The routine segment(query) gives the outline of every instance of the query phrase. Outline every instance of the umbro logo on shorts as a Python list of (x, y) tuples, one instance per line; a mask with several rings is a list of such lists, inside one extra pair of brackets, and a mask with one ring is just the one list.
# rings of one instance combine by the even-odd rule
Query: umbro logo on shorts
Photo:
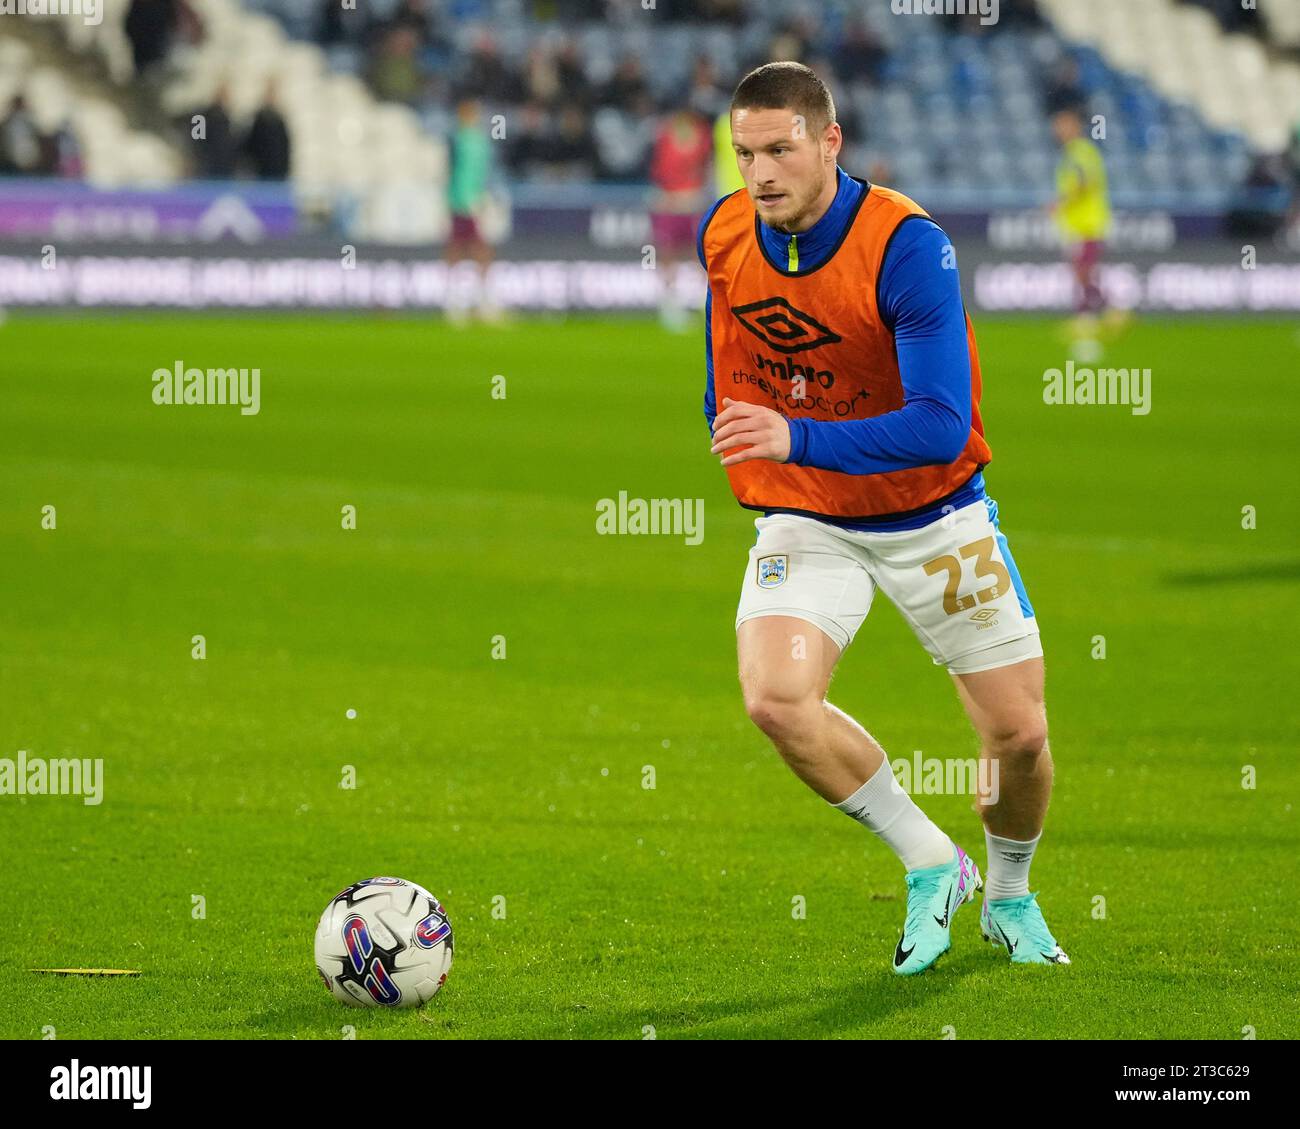
[(781, 585), (786, 580), (788, 572), (788, 556), (783, 554), (760, 557), (757, 562), (757, 583), (760, 588), (774, 588)]
[(772, 348), (784, 353), (791, 354), (816, 347), (841, 342), (841, 337), (810, 315), (793, 307), (785, 298), (777, 296), (741, 306), (733, 307), (731, 311), (744, 327)]

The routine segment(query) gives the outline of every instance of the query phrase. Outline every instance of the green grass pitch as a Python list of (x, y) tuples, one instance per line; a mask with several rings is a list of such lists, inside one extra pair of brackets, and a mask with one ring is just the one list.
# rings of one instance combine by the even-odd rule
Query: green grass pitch
[[(520, 322), (497, 331), (451, 330), (434, 320), (13, 318), (0, 329), (0, 534), (0, 756), (103, 758), (105, 798), (0, 796), (5, 878), (0, 903), (0, 1036), (340, 1038), (519, 1037), (751, 1037), (1064, 1038), (1299, 1036), (1294, 870), (1297, 847), (1296, 583), (1300, 576), (1295, 458), (1300, 347), (1293, 324), (1176, 321), (1138, 323), (1107, 360), (1153, 370), (1152, 411), (1043, 404), (1042, 373), (1067, 359), (1054, 323), (979, 319), (990, 486), (1044, 631), (1056, 788), (1032, 883), (1073, 966), (1014, 968), (979, 938), (976, 902), (956, 915), (952, 949), (929, 974), (902, 980), (889, 967), (904, 908), (902, 869), (879, 843), (801, 786), (744, 716), (735, 675), (733, 616), (754, 517), (734, 506), (701, 419), (702, 343), (638, 321)], [(340, 887), (377, 873), (408, 876), (441, 896), (455, 925), (456, 962), (443, 993), (417, 1013), (347, 1010), (328, 996), (312, 967), (315, 918)], [(953, 688), (882, 598), (841, 666), (831, 697), (870, 728), (894, 757), (975, 755)], [(260, 368), (262, 410), (153, 404), (150, 373), (175, 364)], [(673, 537), (596, 535), (596, 503), (625, 489), (631, 497), (705, 498), (704, 543)], [(922, 805), (984, 864), (983, 840), (968, 796), (935, 796)], [(140, 968), (138, 979), (65, 979), (28, 973), (47, 965)], [(357, 507), (357, 530), (341, 529), (342, 506)], [(57, 528), (41, 529), (42, 506), (56, 506)], [(191, 658), (193, 635), (206, 636), (207, 659)], [(340, 788), (344, 765), (356, 766), (357, 788)]]

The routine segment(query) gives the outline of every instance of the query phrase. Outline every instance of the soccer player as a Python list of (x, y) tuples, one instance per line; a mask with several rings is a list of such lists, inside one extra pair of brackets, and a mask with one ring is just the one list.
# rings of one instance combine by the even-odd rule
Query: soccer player
[[(479, 316), (486, 322), (501, 321), (501, 312), (493, 300), (488, 283), (488, 270), (494, 258), (493, 249), (481, 233), (477, 216), (487, 194), (491, 161), (490, 142), (482, 125), (482, 105), (473, 97), (463, 97), (457, 105), (457, 125), (450, 141), (450, 175), (448, 183), (448, 202), (451, 215), (451, 231), (446, 250), (446, 261), (450, 267), (471, 259), (478, 267)], [(447, 317), (455, 324), (464, 324), (470, 313), (461, 293), (455, 292), (448, 298)]]
[[(1018, 963), (1068, 963), (1027, 884), (1051, 788), (1039, 629), (981, 474), (990, 457), (979, 413), (980, 371), (973, 329), (965, 312), (949, 239), (913, 200), (845, 174), (836, 164), (843, 140), (831, 96), (812, 70), (785, 61), (756, 68), (736, 88), (731, 105), (732, 141), (745, 187), (718, 200), (699, 227), (697, 251), (707, 273), (705, 410), (717, 454), (741, 505), (760, 512), (737, 612), (738, 661), (746, 709), (797, 776), (829, 803), (876, 834), (903, 862), (908, 894), (904, 927), (892, 960), (899, 974), (922, 972), (949, 948), (953, 912), (984, 888), (981, 929)], [(865, 619), (877, 587), (896, 605), (936, 663), (946, 666), (997, 779), (997, 801), (982, 808), (988, 854), (986, 873), (898, 787), (883, 749), (860, 724), (825, 700), (835, 664)]]
[(688, 108), (682, 108), (671, 114), (658, 130), (651, 162), (651, 222), (661, 286), (660, 323), (671, 332), (685, 332), (688, 327), (688, 316), (681, 302), (677, 285), (680, 265), (690, 260), (693, 236), (703, 209), (708, 204), (712, 139), (708, 128), (698, 114)]
[(1052, 130), (1063, 151), (1057, 171), (1057, 198), (1054, 208), (1057, 224), (1068, 252), (1076, 283), (1076, 315), (1071, 327), (1074, 349), (1080, 360), (1090, 362), (1100, 359), (1102, 350), (1098, 335), (1098, 322), (1106, 306), (1099, 280), (1100, 258), (1110, 227), (1110, 209), (1105, 165), (1098, 147), (1083, 135), (1083, 121), (1080, 110), (1072, 106), (1059, 109), (1052, 117)]

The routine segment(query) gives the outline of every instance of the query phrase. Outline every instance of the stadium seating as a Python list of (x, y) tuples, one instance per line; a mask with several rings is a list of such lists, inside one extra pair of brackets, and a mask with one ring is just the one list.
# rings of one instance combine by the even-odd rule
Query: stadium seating
[[(727, 89), (752, 62), (764, 58), (776, 32), (796, 21), (810, 30), (805, 59), (828, 73), (847, 128), (845, 163), (861, 172), (883, 164), (895, 184), (938, 205), (1026, 205), (1051, 194), (1057, 154), (1044, 106), (1054, 76), (1073, 59), (1089, 110), (1107, 116), (1106, 152), (1119, 205), (1221, 206), (1249, 167), (1251, 143), (1276, 146), (1286, 117), (1283, 107), (1299, 104), (1290, 70), (1275, 72), (1260, 61), (1258, 44), (1237, 35), (1229, 48), (1238, 74), (1216, 91), (1214, 69), (1196, 65), (1199, 51), (1219, 49), (1222, 33), (1205, 11), (1184, 14), (1191, 45), (1163, 49), (1161, 31), (1175, 6), (1168, 0), (1134, 6), (1126, 0), (1100, 0), (1088, 5), (1045, 0), (1039, 5), (1051, 24), (1005, 19), (982, 36), (956, 31), (953, 21), (895, 15), (887, 3), (865, 6), (834, 2), (813, 6), (793, 0), (777, 0), (752, 7), (743, 29), (697, 24), (657, 23), (647, 80), (661, 106), (686, 90), (695, 56), (707, 54)], [(643, 24), (590, 22), (563, 27), (578, 43), (588, 79), (599, 88), (624, 56), (650, 58), (650, 32)], [(862, 79), (841, 79), (832, 72), (836, 44), (854, 18), (860, 18), (887, 53), (878, 85)], [(500, 55), (517, 68), (538, 37), (562, 29), (531, 21), (519, 0), (485, 4)], [(313, 0), (245, 0), (263, 12), (273, 13), (294, 36), (317, 34), (319, 7)], [(462, 21), (446, 25), (452, 59), (467, 57), (482, 26)], [(364, 47), (355, 41), (331, 48), (330, 60), (356, 74), (364, 71)], [(447, 123), (446, 105), (420, 106), (425, 125), (436, 131)], [(1252, 80), (1266, 80), (1266, 91), (1251, 93), (1244, 112), (1235, 103)], [(375, 19), (395, 9), (397, 0), (377, 0)], [(1149, 54), (1111, 45), (1120, 42), (1152, 44)], [(1160, 22), (1140, 13), (1159, 9)]]
[[(68, 127), (79, 141), (86, 180), (97, 186), (107, 188), (128, 185), (157, 185), (171, 183), (182, 175), (182, 162), (176, 152), (152, 132), (130, 128), (121, 107), (86, 84), (73, 79), (51, 59), (42, 59), (26, 39), (11, 35), (0, 39), (0, 107), (8, 108), (15, 96), (21, 94), (38, 128), (49, 135)], [(58, 20), (60, 28), (91, 30), (79, 21)]]
[[(1277, 60), (1254, 35), (1227, 34), (1206, 8), (1173, 0), (1039, 0), (1037, 7), (1007, 3), (997, 26), (981, 29), (946, 19), (893, 14), (890, 5), (778, 0), (749, 6), (743, 27), (661, 20), (651, 28), (631, 16), (610, 22), (536, 21), (524, 0), (439, 0), (429, 5), (441, 38), (420, 51), (429, 89), (407, 104), (379, 101), (365, 83), (371, 29), (398, 10), (398, 0), (372, 0), (330, 43), (318, 44), (322, 8), (319, 0), (190, 0), (205, 25), (201, 41), (174, 49), (157, 90), (160, 106), (181, 121), (207, 104), (220, 86), (229, 90), (229, 114), (238, 124), (252, 117), (272, 81), (292, 137), (292, 178), (300, 197), (352, 200), (368, 233), (383, 239), (393, 221), (428, 238), (439, 233), (452, 92), (486, 28), (506, 65), (521, 73), (530, 50), (567, 39), (575, 43), (587, 81), (599, 91), (625, 57), (641, 58), (650, 93), (661, 108), (683, 98), (698, 56), (711, 58), (721, 98), (748, 66), (770, 57), (778, 34), (802, 44), (802, 57), (828, 76), (846, 131), (845, 166), (862, 174), (882, 167), (892, 183), (938, 207), (1031, 207), (1051, 195), (1057, 154), (1046, 111), (1054, 87), (1073, 84), (1090, 112), (1106, 117), (1106, 155), (1116, 202), (1123, 206), (1222, 207), (1258, 153), (1284, 149), (1300, 102), (1300, 65)], [(183, 154), (159, 139), (130, 133), (111, 105), (86, 103), (76, 112), (92, 178), (101, 183), (175, 179)], [(125, 5), (110, 5), (99, 28), (70, 20), (59, 23), (70, 47), (97, 55), (120, 84), (132, 78), (131, 51), (122, 27)], [(636, 180), (636, 146), (647, 147), (646, 137), (630, 138), (626, 112), (595, 104), (588, 123), (598, 151), (627, 139), (617, 167), (593, 167), (591, 175)], [(838, 49), (857, 21), (879, 46), (882, 60), (869, 77)], [(1300, 3), (1276, 0), (1261, 11), (1265, 25), (1283, 40), (1300, 29)], [(35, 74), (47, 114), (60, 104), (58, 74)], [(0, 69), (10, 87), (22, 67)]]
[(1280, 47), (1300, 52), (1300, 5), (1293, 0), (1260, 0), (1260, 11), (1266, 35), (1271, 42)]
[(1300, 50), (1300, 5), (1291, 0), (1256, 0), (1255, 6), (1247, 6), (1240, 0), (1183, 0), (1184, 3), (1197, 5), (1212, 13), (1227, 31), (1248, 31), (1261, 36), (1268, 42), (1281, 49)]
[(1041, 0), (1042, 5), (1065, 35), (1093, 46), (1112, 64), (1145, 79), (1158, 94), (1193, 108), (1214, 128), (1241, 132), (1257, 150), (1274, 153), (1285, 148), (1300, 108), (1300, 64), (1271, 58), (1265, 46), (1253, 36), (1226, 33), (1212, 14), (1201, 7), (1175, 3), (1171, 0), (1146, 0), (1138, 5), (1125, 0), (1095, 0), (1083, 5), (1070, 0)]
[[(261, 105), (272, 82), (292, 137), (292, 176), (296, 193), (309, 205), (318, 198), (338, 207), (341, 199), (355, 214), (354, 230), (368, 238), (437, 238), (447, 223), (440, 197), (446, 178), (445, 146), (425, 132), (409, 108), (378, 103), (358, 77), (329, 70), (324, 52), (314, 44), (289, 40), (278, 21), (244, 8), (235, 0), (190, 0), (203, 23), (202, 40), (173, 50), (159, 79), (157, 102), (166, 115), (183, 121), (209, 104), (219, 87), (228, 92), (228, 112), (235, 123), (247, 122)], [(18, 40), (0, 40), (3, 82), (25, 82), (30, 102), (51, 119), (69, 107), (85, 153), (88, 179), (101, 186), (172, 183), (183, 175), (184, 154), (159, 136), (127, 130), (121, 110), (106, 100), (73, 99), (69, 82), (58, 71), (43, 69), (21, 78), (29, 50)], [(134, 78), (130, 46), (123, 28), (127, 5), (107, 5), (101, 25), (90, 25), (78, 20), (58, 20), (57, 25), (71, 50), (101, 58), (108, 74), (123, 87)]]

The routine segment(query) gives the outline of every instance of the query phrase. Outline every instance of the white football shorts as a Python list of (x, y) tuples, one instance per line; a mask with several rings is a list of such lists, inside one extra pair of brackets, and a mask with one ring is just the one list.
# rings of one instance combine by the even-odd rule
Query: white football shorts
[(816, 625), (844, 651), (868, 614), (877, 586), (895, 604), (935, 663), (958, 675), (1014, 664), (1043, 654), (1035, 616), (1005, 538), (998, 529), (996, 502), (986, 498), (962, 507), (921, 528), (897, 532), (867, 532), (846, 529), (809, 517), (787, 513), (757, 518), (758, 539), (750, 552), (735, 625), (756, 617), (774, 615), (795, 617)]

